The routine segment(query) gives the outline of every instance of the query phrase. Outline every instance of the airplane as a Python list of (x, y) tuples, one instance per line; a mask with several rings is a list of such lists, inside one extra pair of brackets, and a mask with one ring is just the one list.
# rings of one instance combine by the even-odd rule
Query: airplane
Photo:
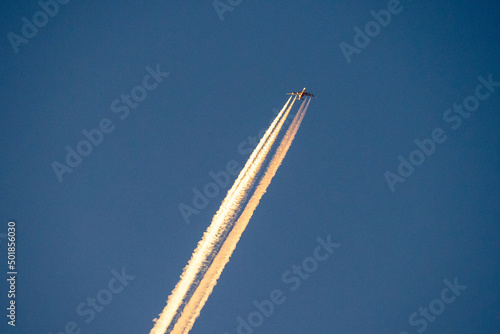
[(298, 100), (303, 100), (304, 95), (305, 96), (309, 96), (314, 97), (316, 96), (310, 93), (306, 92), (306, 88), (304, 88), (301, 92), (297, 92), (287, 93), (287, 95), (296, 95), (298, 96)]

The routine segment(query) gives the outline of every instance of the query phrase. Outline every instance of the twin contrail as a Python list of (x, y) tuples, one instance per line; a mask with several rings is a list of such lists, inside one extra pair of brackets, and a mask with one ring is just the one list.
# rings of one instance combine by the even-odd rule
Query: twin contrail
[(253, 152), (212, 220), (211, 224), (207, 229), (184, 270), (178, 283), (167, 300), (167, 304), (149, 334), (163, 334), (167, 332), (179, 334), (189, 332), (215, 285), (229, 259), (261, 198), (265, 192), (288, 150), (307, 110), (310, 100), (304, 101), (300, 107), (298, 112), (285, 134), (271, 160), (267, 165), (267, 169), (263, 172), (271, 150), (295, 101), (291, 96), (285, 105), (268, 129)]

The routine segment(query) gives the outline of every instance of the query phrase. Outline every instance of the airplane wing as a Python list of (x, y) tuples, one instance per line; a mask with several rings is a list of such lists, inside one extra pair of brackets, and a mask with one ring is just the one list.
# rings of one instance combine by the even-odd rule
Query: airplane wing
[(308, 92), (304, 93), (304, 95), (314, 97), (316, 96), (310, 93), (306, 93)]

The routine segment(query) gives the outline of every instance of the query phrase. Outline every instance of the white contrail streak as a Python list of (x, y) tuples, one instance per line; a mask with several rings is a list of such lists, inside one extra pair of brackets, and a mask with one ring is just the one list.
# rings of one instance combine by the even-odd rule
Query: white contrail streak
[(181, 312), (185, 305), (189, 300), (189, 293), (197, 285), (200, 275), (206, 271), (210, 262), (213, 258), (213, 252), (217, 250), (220, 246), (221, 240), (227, 233), (234, 222), (242, 203), (248, 195), (248, 188), (254, 184), (255, 180), (255, 174), (258, 173), (258, 166), (261, 165), (281, 128), (285, 119), (292, 107), (294, 99), (288, 108), (291, 98), (290, 98), (264, 135), (240, 173), (232, 188), (229, 191), (220, 208), (214, 217), (211, 224), (206, 231), (194, 252), (188, 264), (184, 269), (180, 280), (172, 292), (162, 313), (150, 333), (159, 334), (164, 334), (176, 316)]
[(234, 225), (221, 247), (203, 278), (184, 309), (182, 315), (178, 320), (172, 332), (176, 334), (186, 334), (190, 331), (217, 282), (225, 266), (228, 262), (239, 240), (261, 199), (264, 194), (282, 162), (296, 134), (309, 105), (310, 100), (304, 101), (293, 121), (282, 140), (265, 173), (262, 177), (252, 196), (247, 203), (242, 213)]
[(271, 125), (262, 138), (242, 170), (207, 229), (184, 270), (180, 280), (170, 295), (166, 306), (149, 334), (162, 334), (170, 329), (172, 333), (188, 333), (217, 282), (224, 267), (228, 261), (239, 239), (261, 198), (289, 148), (310, 101), (304, 107), (305, 101), (301, 106), (262, 178), (249, 200), (247, 200), (258, 179), (268, 155), (293, 105), (295, 98), (289, 106), (290, 98)]

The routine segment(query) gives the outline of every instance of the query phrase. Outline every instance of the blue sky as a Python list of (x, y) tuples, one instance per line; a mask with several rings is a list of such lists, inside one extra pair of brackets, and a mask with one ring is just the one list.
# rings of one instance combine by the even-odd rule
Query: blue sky
[[(237, 333), (238, 317), (246, 319), (256, 309), (252, 302), (269, 299), (272, 290), (280, 289), (286, 298), (253, 333), (433, 333), (496, 333), (500, 325), (499, 274), (500, 237), (499, 174), (500, 87), (487, 86), (477, 78), (500, 82), (500, 7), (495, 1), (400, 1), (315, 1), (267, 2), (235, 1), (221, 22), (212, 2), (112, 1), (97, 4), (73, 0), (63, 6), (34, 34), (16, 47), (8, 40), (10, 32), (23, 38), (23, 16), (30, 22), (41, 8), (37, 1), (5, 1), (1, 3), (2, 59), (0, 66), (2, 83), (0, 232), (7, 233), (7, 221), (15, 220), (17, 259), (16, 328), (9, 327), (4, 313), (0, 325), (1, 333), (59, 333), (74, 322), (82, 334), (148, 333), (196, 245), (224, 197), (226, 188), (186, 223), (179, 209), (180, 204), (192, 205), (193, 189), (201, 189), (212, 180), (208, 173), (222, 171), (233, 160), (242, 165), (249, 156), (238, 152), (238, 146), (268, 126), (287, 98), (284, 93), (307, 87), (315, 96), (287, 156), (256, 211), (191, 333)], [(342, 244), (293, 292), (281, 275), (312, 255), (320, 237)], [(398, 175), (399, 155), (407, 161), (418, 147), (413, 141), (432, 138), (433, 131), (440, 128), (445, 137), (414, 171), (391, 189), (383, 173)], [(373, 18), (369, 11), (387, 10), (388, 6), (398, 13), (348, 62), (339, 45), (344, 42), (355, 47), (355, 26), (363, 30)], [(85, 137), (82, 131), (96, 129), (104, 119), (108, 132), (94, 138), (100, 145), (80, 148), (92, 151), (60, 181), (53, 169), (54, 161), (66, 165), (67, 146), (74, 150)], [(111, 108), (113, 101), (129, 94), (148, 94), (134, 108), (121, 101), (116, 105), (130, 110), (124, 120)], [(92, 319), (87, 299), (112, 297)], [(452, 109), (466, 100), (473, 111), (466, 118)], [(7, 242), (0, 233), (2, 269), (6, 275)], [(135, 87), (154, 84), (150, 71), (157, 69), (162, 73), (151, 91)], [(6, 312), (8, 285), (0, 282), (2, 309)], [(441, 293), (455, 280), (466, 289)], [(421, 315), (419, 308), (430, 308), (440, 314)]]

